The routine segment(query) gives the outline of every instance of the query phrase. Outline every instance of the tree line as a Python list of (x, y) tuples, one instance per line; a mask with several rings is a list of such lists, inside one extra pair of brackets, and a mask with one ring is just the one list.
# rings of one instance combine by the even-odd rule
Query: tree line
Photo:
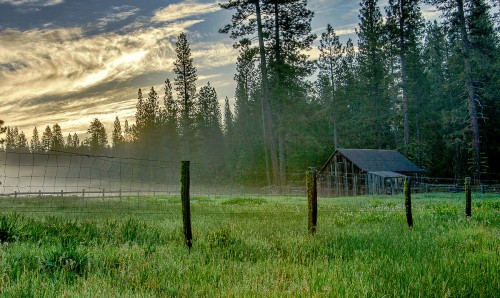
[[(494, 161), (500, 147), (499, 21), (492, 15), (490, 5), (497, 5), (496, 1), (476, 0), (426, 0), (442, 13), (439, 21), (427, 22), (422, 15), (421, 5), (425, 1), (409, 0), (389, 0), (387, 7), (381, 8), (376, 0), (364, 0), (360, 2), (357, 44), (349, 38), (344, 45), (331, 24), (318, 37), (310, 30), (314, 12), (307, 8), (307, 0), (231, 0), (221, 4), (222, 8), (233, 11), (231, 22), (218, 31), (235, 39), (234, 47), (239, 51), (234, 79), (236, 83), (234, 110), (226, 97), (223, 114), (219, 108), (217, 92), (209, 83), (198, 90), (196, 70), (186, 35), (179, 35), (176, 45), (175, 78), (165, 80), (162, 106), (157, 91), (151, 88), (145, 98), (139, 88), (136, 107), (135, 123), (131, 125), (116, 118), (109, 147), (105, 129), (98, 119), (94, 119), (88, 130), (89, 136), (81, 142), (76, 134), (68, 135), (65, 142), (58, 124), (46, 128), (39, 141), (36, 127), (29, 145), (23, 133), (9, 127), (6, 131), (5, 149), (26, 148), (31, 151), (68, 149), (95, 152), (110, 151), (114, 154), (139, 156), (146, 159), (189, 160), (203, 164), (207, 173), (227, 173), (242, 181), (260, 181), (269, 185), (284, 185), (293, 180), (293, 175), (312, 165), (321, 167), (335, 148), (362, 148), (397, 149), (423, 168), (431, 176), (459, 178), (468, 175), (491, 178), (500, 172), (500, 166)], [(319, 56), (315, 61), (308, 56), (317, 39)]]

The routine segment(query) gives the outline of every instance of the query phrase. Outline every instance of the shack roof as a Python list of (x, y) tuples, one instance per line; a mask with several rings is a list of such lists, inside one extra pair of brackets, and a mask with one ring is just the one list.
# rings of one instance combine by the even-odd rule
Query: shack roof
[(321, 171), (324, 171), (327, 166), (331, 163), (335, 155), (339, 153), (344, 156), (360, 169), (366, 172), (387, 171), (403, 173), (419, 173), (424, 171), (417, 166), (396, 150), (365, 149), (337, 149), (332, 155), (322, 168)]

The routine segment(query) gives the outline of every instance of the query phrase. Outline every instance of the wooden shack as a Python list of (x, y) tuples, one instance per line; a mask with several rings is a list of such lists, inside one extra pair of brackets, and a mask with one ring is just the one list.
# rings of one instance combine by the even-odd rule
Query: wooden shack
[(423, 170), (417, 166), (396, 150), (358, 149), (337, 149), (319, 171), (318, 176), (318, 191), (325, 196), (343, 196), (369, 194), (393, 194), (401, 192), (404, 177), (408, 176), (415, 177), (419, 177)]

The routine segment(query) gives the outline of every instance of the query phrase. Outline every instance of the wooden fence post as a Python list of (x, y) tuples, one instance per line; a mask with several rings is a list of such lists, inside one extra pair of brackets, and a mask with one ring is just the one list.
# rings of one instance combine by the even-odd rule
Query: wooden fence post
[(464, 184), (465, 188), (466, 204), (466, 218), (469, 219), (471, 218), (471, 178), (466, 176)]
[(406, 216), (408, 225), (412, 230), (413, 226), (412, 210), (411, 203), (411, 180), (409, 177), (405, 177), (404, 182), (404, 194), (405, 202)]
[(185, 242), (189, 249), (192, 247), (192, 231), (191, 227), (190, 206), (190, 189), (189, 191), (190, 185), (190, 161), (181, 161), (181, 196), (182, 204), (183, 226), (184, 230)]
[(308, 200), (308, 227), (309, 233), (313, 234), (316, 232), (317, 220), (317, 197), (316, 174), (316, 169), (312, 166), (308, 172), (307, 170), (306, 177), (307, 196)]

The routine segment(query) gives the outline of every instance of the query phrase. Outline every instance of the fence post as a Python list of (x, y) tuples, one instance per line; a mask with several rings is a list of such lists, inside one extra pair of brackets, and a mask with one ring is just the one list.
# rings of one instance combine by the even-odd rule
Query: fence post
[(316, 175), (316, 168), (310, 167), (309, 171), (307, 171), (306, 176), (307, 197), (308, 199), (308, 229), (310, 234), (314, 234), (316, 232), (317, 220), (317, 198)]
[(466, 205), (466, 218), (469, 219), (471, 218), (471, 179), (470, 177), (466, 177), (465, 180), (465, 187)]
[(183, 226), (184, 230), (185, 242), (189, 250), (192, 246), (192, 232), (191, 228), (190, 207), (190, 168), (189, 170), (190, 165), (190, 161), (181, 161), (181, 196), (182, 204)]
[(412, 209), (411, 204), (411, 180), (409, 177), (405, 177), (404, 182), (404, 191), (405, 205), (407, 222), (410, 229), (414, 228), (413, 227)]

